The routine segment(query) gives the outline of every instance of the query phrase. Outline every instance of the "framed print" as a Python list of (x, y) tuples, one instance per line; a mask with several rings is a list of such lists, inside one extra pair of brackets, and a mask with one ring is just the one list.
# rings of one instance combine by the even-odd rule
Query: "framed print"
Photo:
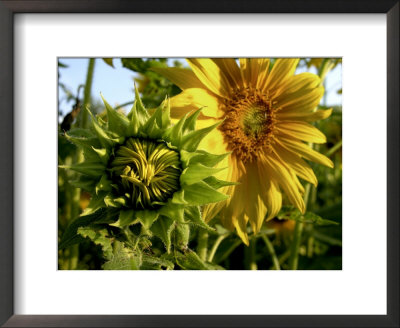
[(304, 326), (398, 326), (398, 157), (399, 1), (248, 2), (211, 3), (95, 1), (88, 3), (64, 1), (0, 1), (1, 17), (1, 174), (1, 233), (0, 321), (5, 327), (20, 326), (236, 326), (297, 327)]

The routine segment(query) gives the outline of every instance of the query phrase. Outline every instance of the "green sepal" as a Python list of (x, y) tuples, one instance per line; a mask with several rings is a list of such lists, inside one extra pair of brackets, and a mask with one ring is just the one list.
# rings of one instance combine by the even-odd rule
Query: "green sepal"
[(113, 254), (112, 242), (113, 240), (109, 237), (108, 236), (108, 231), (105, 229), (95, 229), (94, 227), (90, 226), (88, 227), (79, 227), (77, 231), (78, 234), (85, 238), (89, 238), (94, 244), (99, 245), (101, 246), (103, 253), (104, 257), (107, 259), (111, 259)]
[(73, 187), (78, 188), (85, 190), (89, 192), (92, 192), (96, 184), (96, 182), (91, 178), (88, 179), (86, 176), (82, 175), (80, 175), (77, 180), (70, 181), (70, 183)]
[(137, 222), (138, 221), (135, 215), (134, 210), (120, 210), (119, 214), (118, 219), (115, 223), (111, 224), (110, 225), (123, 228), (124, 227), (129, 226)]
[(92, 123), (91, 128), (92, 126), (92, 128), (96, 134), (100, 142), (102, 147), (108, 149), (112, 148), (116, 142), (116, 140), (113, 140), (107, 133), (99, 124), (97, 120), (90, 111), (88, 108), (87, 110), (91, 117)]
[(100, 94), (107, 111), (108, 125), (109, 130), (120, 135), (124, 136), (128, 136), (130, 123), (128, 118), (124, 115), (120, 113), (110, 106), (110, 105), (104, 98), (102, 94)]
[(215, 232), (215, 229), (214, 229), (205, 223), (205, 222), (201, 217), (201, 215), (200, 210), (198, 206), (187, 206), (186, 208), (185, 206), (184, 216), (185, 220), (195, 225), (207, 230), (211, 232)]
[(185, 134), (195, 130), (196, 124), (197, 119), (202, 109), (198, 109), (200, 110), (197, 110), (187, 118), (184, 124), (183, 129), (183, 133)]
[(174, 204), (172, 199), (169, 199), (167, 203), (158, 210), (159, 214), (162, 215), (169, 217), (179, 222), (184, 222), (184, 206), (181, 204)]
[(200, 155), (195, 157), (194, 157), (189, 161), (189, 165), (193, 165), (199, 163), (206, 166), (210, 167), (214, 167), (217, 164), (223, 160), (229, 155), (232, 153), (230, 152), (222, 154), (213, 154), (202, 150), (198, 150), (196, 153)]
[(99, 209), (105, 207), (104, 198), (106, 196), (107, 192), (100, 192), (97, 194), (92, 194), (91, 200), (90, 201), (88, 205), (85, 209), (81, 215), (82, 216), (90, 215)]
[(162, 136), (162, 132), (159, 128), (156, 123), (157, 117), (157, 111), (161, 111), (161, 108), (158, 108), (156, 112), (151, 116), (139, 131), (143, 133), (145, 137), (148, 137), (152, 139), (157, 139), (161, 137)]
[(104, 197), (104, 202), (106, 205), (107, 206), (112, 207), (119, 208), (122, 206), (126, 206), (127, 201), (125, 197), (123, 196), (118, 197), (114, 197), (110, 194), (109, 194)]
[(166, 97), (166, 98), (157, 109), (154, 115), (156, 116), (156, 121), (160, 129), (164, 129), (168, 128), (171, 124), (170, 115), (170, 101), (168, 97)]
[(158, 218), (159, 214), (157, 211), (151, 210), (139, 210), (141, 211), (137, 211), (135, 214), (137, 218), (141, 223), (146, 230), (150, 229), (150, 228), (154, 222)]
[(71, 136), (70, 133), (65, 133), (64, 135), (66, 139), (77, 146), (82, 148), (91, 150), (93, 146), (94, 147), (100, 147), (101, 145), (97, 138), (90, 137), (90, 138), (83, 137), (79, 137)]
[(174, 204), (184, 205), (188, 204), (184, 197), (184, 190), (182, 189), (174, 193), (172, 198), (171, 201)]
[(107, 191), (107, 192), (112, 190), (111, 183), (111, 182), (108, 178), (106, 174), (102, 175), (100, 181), (96, 184), (95, 191), (97, 195), (100, 191)]
[(225, 169), (226, 168), (214, 168), (205, 166), (199, 163), (196, 164), (192, 165), (191, 165), (183, 171), (180, 177), (180, 183), (183, 185), (190, 185), (201, 181), (206, 178), (211, 176)]
[(213, 176), (210, 176), (203, 180), (205, 182), (211, 187), (215, 189), (218, 189), (222, 187), (234, 185), (238, 185), (241, 183), (237, 182), (231, 182), (218, 179)]
[(109, 157), (109, 152), (104, 148), (99, 149), (92, 147), (93, 150), (98, 156), (102, 162), (102, 163), (106, 165), (108, 163)]
[(205, 128), (193, 131), (183, 136), (180, 144), (182, 148), (188, 151), (195, 151), (200, 143), (203, 139), (208, 134), (215, 128), (222, 123), (220, 122)]
[(98, 177), (102, 175), (104, 173), (105, 169), (104, 164), (97, 162), (86, 162), (88, 161), (80, 163), (69, 165), (61, 165), (58, 167), (65, 169), (70, 169), (79, 173), (94, 177)]
[(183, 269), (188, 270), (208, 270), (207, 266), (194, 251), (188, 249), (183, 253), (179, 252), (175, 252), (174, 254), (176, 263)]
[(172, 145), (179, 147), (182, 139), (183, 133), (183, 128), (187, 115), (186, 113), (180, 120), (169, 129), (167, 131), (164, 137), (169, 137), (169, 139)]
[(198, 152), (189, 152), (185, 150), (181, 149), (180, 152), (180, 158), (182, 165), (183, 163), (183, 168), (184, 168), (188, 167), (191, 160), (193, 158), (200, 156), (202, 156), (202, 154)]
[(184, 199), (188, 204), (193, 205), (204, 205), (209, 203), (213, 203), (225, 200), (229, 198), (229, 196), (221, 193), (217, 191), (204, 182), (202, 181), (191, 185), (187, 185), (183, 186), (184, 195)]
[(165, 246), (167, 253), (170, 253), (171, 245), (171, 234), (174, 229), (175, 225), (175, 220), (172, 218), (165, 216), (160, 216), (153, 224), (150, 229), (153, 234), (157, 237), (161, 239)]

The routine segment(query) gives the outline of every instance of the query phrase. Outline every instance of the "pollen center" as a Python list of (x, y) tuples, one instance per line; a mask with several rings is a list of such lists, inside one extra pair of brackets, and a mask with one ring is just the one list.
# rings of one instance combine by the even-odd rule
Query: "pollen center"
[(230, 99), (226, 100), (224, 105), (225, 119), (220, 128), (224, 135), (225, 141), (228, 145), (228, 148), (239, 158), (244, 162), (251, 161), (257, 157), (262, 148), (268, 148), (273, 140), (274, 114), (275, 110), (273, 102), (269, 99), (268, 94), (262, 94), (259, 90), (247, 88), (243, 90), (237, 90)]
[(123, 194), (128, 200), (132, 208), (139, 209), (152, 209), (164, 204), (180, 187), (179, 180), (182, 170), (180, 164), (180, 158), (178, 152), (168, 147), (164, 142), (160, 142), (153, 140), (134, 138), (128, 138), (124, 145), (118, 148), (111, 163), (111, 170), (113, 185), (119, 195)]

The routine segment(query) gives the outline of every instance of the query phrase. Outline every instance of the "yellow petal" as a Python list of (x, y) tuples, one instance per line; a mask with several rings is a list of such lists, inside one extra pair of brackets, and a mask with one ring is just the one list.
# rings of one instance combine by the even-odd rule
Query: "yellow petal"
[(334, 166), (333, 162), (327, 157), (315, 151), (305, 144), (301, 142), (299, 142), (282, 137), (280, 137), (281, 145), (290, 151), (295, 153), (308, 160), (333, 168)]
[(293, 75), (296, 69), (299, 59), (293, 58), (281, 58), (276, 60), (270, 73), (267, 79), (266, 86), (269, 90), (279, 88), (282, 83), (284, 83), (287, 79)]
[(279, 97), (282, 94), (291, 94), (296, 92), (302, 90), (314, 89), (319, 86), (321, 82), (319, 77), (316, 75), (308, 72), (304, 72), (290, 77), (287, 80), (284, 84), (281, 84), (274, 94), (275, 97)]
[(244, 213), (237, 218), (236, 218), (235, 222), (235, 226), (238, 236), (242, 239), (243, 243), (249, 246), (249, 241), (247, 233), (247, 219)]
[(276, 126), (277, 131), (281, 134), (289, 138), (294, 138), (305, 141), (315, 143), (326, 143), (326, 138), (324, 134), (312, 125), (305, 122), (297, 121), (299, 122), (293, 121), (280, 121)]
[(231, 58), (214, 58), (213, 60), (217, 65), (223, 72), (229, 81), (230, 86), (236, 88), (241, 88), (243, 85), (243, 83), (240, 71), (235, 59)]
[(216, 96), (204, 89), (196, 88), (190, 88), (186, 89), (179, 94), (175, 96), (170, 99), (170, 110), (172, 118), (180, 118), (187, 113), (197, 109), (202, 108), (201, 114), (205, 116), (216, 118), (222, 116), (223, 112), (219, 110), (218, 105), (218, 100)]
[(312, 112), (306, 113), (293, 111), (289, 112), (278, 111), (276, 115), (278, 121), (285, 120), (302, 120), (310, 122), (312, 122), (325, 119), (329, 117), (332, 113), (332, 109), (329, 109), (325, 110), (318, 110), (314, 112)]
[(212, 92), (217, 95), (224, 97), (228, 96), (232, 87), (229, 84), (229, 80), (215, 62), (210, 59), (204, 58), (197, 59), (193, 58), (187, 59), (187, 60), (193, 71), (196, 75), (199, 80)]
[(278, 182), (280, 187), (283, 189), (291, 202), (294, 205), (303, 213), (305, 212), (305, 204), (299, 190), (298, 186), (291, 173), (283, 162), (273, 153), (271, 153), (270, 156), (264, 158), (269, 165), (270, 170), (274, 180)]
[(283, 162), (287, 163), (288, 166), (302, 179), (311, 183), (317, 187), (318, 181), (311, 167), (303, 160), (302, 160), (300, 156), (291, 152), (284, 148), (277, 139), (273, 147), (276, 151), (276, 152)]
[(166, 68), (160, 68), (152, 67), (151, 70), (165, 77), (182, 89), (182, 90), (190, 88), (203, 88), (205, 87), (196, 76), (193, 71), (189, 69), (172, 67)]
[(297, 113), (305, 113), (313, 111), (314, 109), (319, 103), (324, 93), (324, 89), (322, 85), (318, 87), (313, 89), (303, 89), (293, 93), (289, 94), (286, 93), (281, 95), (278, 99), (274, 99), (277, 101), (277, 106), (281, 107), (278, 113), (296, 112)]
[(241, 58), (239, 59), (241, 71), (245, 86), (249, 86), (263, 90), (266, 84), (266, 80), (268, 75), (269, 59), (263, 58)]
[(276, 216), (279, 212), (281, 208), (282, 204), (282, 195), (279, 189), (279, 186), (276, 180), (273, 179), (269, 169), (268, 164), (265, 160), (265, 155), (261, 153), (259, 159), (257, 162), (262, 188), (263, 186), (263, 198), (267, 207), (267, 216), (266, 221), (270, 220)]
[(246, 205), (244, 210), (250, 223), (252, 227), (253, 232), (256, 233), (260, 230), (266, 214), (266, 207), (263, 202), (260, 196), (262, 193), (262, 185), (263, 181), (261, 181), (257, 165), (254, 161), (253, 163), (246, 163), (246, 174), (244, 178), (242, 183), (243, 187), (241, 193), (242, 191), (242, 196), (246, 201)]

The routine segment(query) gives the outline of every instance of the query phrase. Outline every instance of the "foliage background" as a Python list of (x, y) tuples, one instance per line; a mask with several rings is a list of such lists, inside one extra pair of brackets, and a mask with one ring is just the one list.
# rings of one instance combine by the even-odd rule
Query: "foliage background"
[[(333, 114), (327, 119), (315, 124), (327, 137), (328, 143), (321, 145), (313, 145), (315, 149), (331, 158), (335, 165), (334, 169), (311, 164), (320, 184), (317, 188), (311, 187), (307, 213), (303, 218), (292, 206), (284, 206), (277, 218), (269, 222), (255, 238), (251, 247), (244, 246), (238, 237), (218, 224), (218, 217), (210, 223), (218, 232), (209, 235), (207, 240), (209, 255), (213, 255), (210, 262), (227, 269), (292, 269), (291, 249), (296, 241), (294, 228), (296, 220), (305, 221), (300, 240), (297, 269), (310, 270), (318, 270), (322, 269), (337, 270), (342, 268), (342, 159), (341, 144), (342, 118), (341, 95), (341, 64), (339, 59), (313, 59), (307, 58), (300, 61), (298, 72), (309, 71), (317, 73), (323, 64), (329, 62), (334, 67), (327, 75), (325, 82), (326, 93), (320, 104), (321, 108), (333, 108)], [(134, 100), (133, 80), (135, 80), (145, 105), (149, 108), (157, 106), (167, 95), (172, 96), (180, 92), (179, 88), (163, 77), (148, 69), (152, 67), (175, 66), (184, 66), (184, 61), (177, 59), (143, 59), (137, 58), (107, 59), (83, 59), (59, 58), (59, 101), (58, 106), (60, 131), (74, 127), (87, 127), (88, 120), (81, 108), (88, 105), (93, 112), (103, 115), (104, 109), (99, 99), (100, 91), (117, 108), (127, 111)], [(70, 185), (75, 173), (59, 169), (58, 190), (58, 237), (62, 236), (69, 224), (75, 220), (88, 203), (90, 195)], [(79, 270), (94, 269), (106, 269), (101, 247), (88, 238), (82, 243), (59, 251), (59, 269)], [(69, 164), (79, 161), (81, 155), (77, 149), (59, 133), (58, 158), (59, 164)], [(152, 251), (161, 255), (164, 249), (163, 244), (156, 239), (152, 240)], [(194, 231), (189, 244), (195, 250), (199, 242), (199, 231)], [(101, 79), (105, 69), (107, 73), (107, 84), (96, 83), (96, 79)], [(100, 84), (108, 91), (98, 89)], [(79, 61), (85, 65), (74, 65)], [(74, 78), (67, 78), (72, 74)]]

